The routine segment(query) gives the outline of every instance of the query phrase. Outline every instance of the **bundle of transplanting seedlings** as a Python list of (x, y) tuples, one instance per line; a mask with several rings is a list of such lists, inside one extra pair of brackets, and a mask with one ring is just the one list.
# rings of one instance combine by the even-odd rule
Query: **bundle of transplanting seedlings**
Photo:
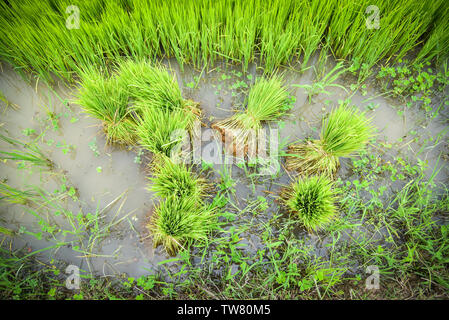
[(194, 120), (200, 117), (201, 113), (197, 103), (183, 98), (175, 76), (170, 74), (163, 66), (154, 66), (145, 61), (136, 62), (130, 60), (119, 63), (112, 75), (106, 71), (93, 68), (85, 71), (81, 76), (81, 89), (77, 101), (87, 113), (103, 121), (103, 129), (109, 142), (121, 143), (128, 145), (140, 144), (151, 152), (170, 154), (171, 150), (180, 140), (171, 136), (173, 130), (191, 130)]
[(370, 119), (366, 118), (364, 113), (361, 113), (354, 107), (344, 103), (331, 112), (327, 119), (324, 119), (320, 140), (307, 140), (301, 143), (293, 144), (288, 147), (288, 155), (286, 159), (287, 170), (295, 170), (300, 174), (299, 178), (281, 192), (281, 198), (289, 213), (298, 219), (307, 230), (318, 230), (335, 217), (337, 211), (335, 203), (337, 198), (337, 192), (334, 187), (333, 179), (339, 166), (339, 157), (346, 157), (363, 148), (373, 135), (374, 129), (370, 123)]
[[(276, 76), (269, 78), (259, 78), (250, 89), (246, 103), (246, 109), (239, 111), (231, 117), (213, 124), (212, 128), (219, 130), (228, 152), (234, 155), (244, 155), (248, 154), (248, 149), (253, 145), (260, 131), (263, 127), (263, 122), (278, 120), (290, 107), (290, 97), (289, 93), (283, 85), (281, 77)], [(257, 151), (255, 146), (253, 152)]]

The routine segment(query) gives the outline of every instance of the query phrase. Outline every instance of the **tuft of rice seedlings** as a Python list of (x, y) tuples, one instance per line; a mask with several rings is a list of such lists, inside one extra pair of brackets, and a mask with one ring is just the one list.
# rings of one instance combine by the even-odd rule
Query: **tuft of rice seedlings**
[(137, 62), (127, 60), (119, 65), (118, 72), (118, 80), (124, 88), (127, 88), (132, 101), (134, 103), (132, 108), (135, 113), (142, 114), (142, 108), (159, 109), (172, 112), (176, 110), (183, 110), (189, 120), (188, 127), (192, 128), (193, 122), (201, 116), (201, 111), (199, 108), (199, 103), (183, 98), (175, 75), (171, 75), (165, 67), (161, 66), (154, 66), (145, 60)]
[(283, 201), (291, 215), (299, 219), (300, 223), (308, 230), (317, 230), (322, 228), (333, 219), (337, 212), (335, 202), (337, 198), (337, 194), (333, 187), (333, 183), (331, 179), (324, 175), (307, 177), (301, 177), (280, 194)]
[(339, 166), (339, 157), (347, 157), (357, 151), (362, 150), (374, 133), (374, 128), (370, 123), (371, 119), (366, 118), (365, 113), (360, 113), (355, 107), (347, 105), (349, 103), (344, 103), (336, 109), (332, 111), (327, 119), (323, 119), (323, 123), (320, 140), (307, 141), (304, 143), (290, 145), (288, 148), (288, 155), (286, 159), (286, 166), (288, 170), (295, 170), (303, 174), (309, 175), (317, 173), (324, 173), (330, 176), (335, 174)]
[(219, 129), (222, 134), (232, 137), (236, 146), (243, 147), (248, 143), (248, 138), (262, 128), (263, 121), (273, 121), (285, 114), (289, 107), (289, 101), (290, 97), (288, 92), (283, 85), (282, 79), (276, 75), (270, 78), (259, 78), (249, 91), (247, 102), (247, 108), (243, 111), (237, 113), (230, 118), (215, 123), (213, 127)]
[(157, 116), (169, 112), (181, 111), (185, 113), (189, 128), (193, 127), (194, 121), (202, 115), (197, 103), (191, 100), (184, 100), (176, 80), (166, 69), (160, 66), (156, 67), (145, 61), (137, 62), (127, 60), (119, 63), (115, 73), (110, 76), (105, 72), (91, 68), (82, 73), (81, 87), (77, 101), (87, 113), (103, 121), (103, 129), (109, 142), (116, 142), (126, 144), (135, 144), (138, 139), (136, 121), (140, 118), (146, 118), (153, 111)]
[(77, 103), (83, 108), (85, 112), (102, 121), (103, 125), (103, 129), (109, 142), (114, 142), (128, 144), (134, 144), (136, 141), (135, 126), (135, 121), (130, 112), (128, 106), (130, 97), (127, 88), (121, 83), (117, 77), (107, 77), (104, 72), (91, 68), (82, 74), (81, 87), (79, 91)]
[(139, 106), (141, 115), (139, 116), (138, 125), (136, 128), (136, 132), (140, 144), (154, 154), (162, 154), (171, 158), (173, 152), (177, 152), (182, 145), (183, 141), (188, 137), (188, 126), (192, 121), (183, 110), (176, 110), (171, 112), (168, 110), (149, 108)]
[(146, 107), (162, 108), (172, 111), (176, 109), (182, 109), (184, 105), (184, 100), (182, 97), (181, 91), (174, 75), (172, 76), (163, 66), (153, 66), (149, 63), (145, 61), (135, 62), (131, 60), (127, 60), (119, 65), (118, 71), (119, 77), (119, 82), (123, 84), (123, 87), (128, 88), (130, 96), (137, 101), (144, 101)]
[(171, 196), (175, 196), (179, 198), (186, 197), (190, 197), (196, 199), (197, 203), (201, 203), (202, 199), (206, 196), (207, 183), (204, 179), (198, 176), (189, 168), (183, 163), (176, 163), (167, 157), (161, 156), (159, 161), (155, 161), (152, 170), (154, 176), (148, 178), (151, 182), (148, 188), (151, 191), (155, 192), (155, 194), (161, 197), (167, 198)]
[(210, 231), (213, 229), (216, 219), (212, 208), (199, 205), (197, 201), (194, 197), (185, 197), (179, 198), (172, 196), (162, 201), (155, 209), (150, 221), (147, 227), (153, 238), (153, 246), (156, 247), (163, 245), (168, 254), (172, 256), (176, 255), (180, 248), (184, 248), (195, 241), (197, 242), (205, 241)]

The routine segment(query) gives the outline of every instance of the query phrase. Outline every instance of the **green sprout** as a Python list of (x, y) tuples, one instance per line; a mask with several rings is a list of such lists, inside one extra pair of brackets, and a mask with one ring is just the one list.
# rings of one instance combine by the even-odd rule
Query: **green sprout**
[(283, 85), (280, 77), (274, 76), (268, 79), (264, 78), (259, 78), (250, 90), (247, 101), (247, 108), (243, 111), (237, 113), (230, 118), (215, 123), (214, 127), (218, 128), (223, 133), (232, 135), (236, 145), (242, 146), (246, 145), (251, 134), (256, 132), (261, 129), (264, 121), (272, 121), (276, 120), (283, 115), (290, 107), (290, 95)]
[(207, 207), (199, 205), (195, 197), (186, 197), (178, 198), (172, 196), (161, 202), (155, 209), (150, 222), (147, 227), (153, 237), (153, 245), (155, 248), (162, 244), (168, 254), (174, 256), (181, 248), (185, 249), (187, 245), (196, 241), (202, 242), (206, 240), (209, 233), (213, 228), (215, 223), (215, 216), (212, 207)]
[(162, 156), (159, 161), (154, 162), (153, 170), (154, 176), (149, 178), (152, 183), (150, 184), (148, 189), (156, 193), (156, 195), (167, 198), (173, 195), (179, 198), (186, 197), (193, 197), (199, 204), (205, 195), (206, 181), (195, 174), (183, 163), (178, 164), (169, 159), (168, 157)]
[(325, 224), (329, 223), (336, 213), (336, 207), (335, 203), (336, 197), (336, 191), (332, 190), (333, 184), (329, 177), (323, 175), (321, 176), (303, 177), (294, 182), (285, 192), (282, 197), (286, 206), (291, 214), (299, 219), (306, 229), (311, 230), (321, 229)]
[(339, 157), (347, 157), (356, 152), (362, 150), (373, 135), (374, 129), (370, 123), (371, 119), (366, 118), (364, 113), (358, 112), (354, 107), (350, 107), (347, 103), (343, 103), (341, 106), (331, 112), (327, 120), (323, 119), (323, 126), (321, 132), (321, 136), (319, 140), (310, 140), (303, 143), (293, 144), (288, 147), (288, 155), (286, 161), (287, 170), (296, 170), (303, 174), (308, 175), (322, 172), (332, 176), (335, 174), (339, 166)]

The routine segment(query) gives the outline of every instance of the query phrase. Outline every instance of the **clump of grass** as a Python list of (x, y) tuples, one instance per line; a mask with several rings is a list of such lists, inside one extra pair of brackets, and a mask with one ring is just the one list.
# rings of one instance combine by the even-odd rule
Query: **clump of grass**
[(103, 124), (103, 129), (109, 142), (115, 142), (129, 144), (134, 144), (136, 140), (135, 129), (135, 122), (129, 110), (128, 105), (130, 97), (129, 93), (126, 87), (121, 83), (117, 77), (108, 77), (104, 72), (91, 68), (81, 75), (81, 87), (78, 96), (77, 102), (87, 113), (96, 118), (101, 120)]
[[(188, 123), (181, 128), (187, 127), (191, 128), (195, 119), (199, 117), (201, 113), (197, 103), (191, 100), (184, 100), (175, 78), (164, 68), (160, 66), (153, 66), (145, 61), (136, 62), (127, 60), (120, 62), (114, 73), (110, 76), (105, 72), (90, 67), (82, 76), (82, 87), (79, 93), (77, 103), (81, 105), (87, 113), (103, 121), (103, 128), (109, 142), (116, 142), (126, 144), (135, 144), (141, 137), (137, 132), (137, 122), (142, 119), (156, 127), (155, 119), (160, 120), (166, 116), (174, 115), (175, 119), (182, 111)], [(159, 122), (160, 127), (164, 128), (164, 124)], [(172, 121), (167, 127), (176, 122)]]
[(131, 100), (133, 113), (141, 115), (147, 111), (142, 109), (150, 109), (155, 111), (160, 110), (169, 112), (184, 111), (185, 115), (188, 119), (188, 128), (192, 128), (194, 120), (201, 116), (201, 112), (199, 108), (199, 104), (191, 100), (183, 99), (181, 91), (174, 74), (172, 75), (164, 66), (154, 66), (145, 60), (137, 62), (128, 60), (120, 64), (118, 70), (118, 81), (123, 87), (127, 89)]
[(13, 236), (14, 234), (15, 233), (11, 230), (4, 227), (0, 226), (0, 234), (2, 234), (8, 236)]
[(145, 106), (150, 107), (167, 109), (171, 111), (178, 109), (182, 109), (184, 105), (184, 100), (182, 97), (181, 91), (174, 75), (172, 76), (163, 66), (154, 66), (145, 61), (135, 62), (131, 60), (127, 60), (121, 64), (118, 69), (119, 77), (119, 81), (123, 86), (129, 90), (129, 94), (134, 100), (146, 102)]
[(373, 135), (374, 129), (370, 123), (370, 119), (366, 118), (365, 113), (361, 113), (347, 103), (343, 103), (341, 106), (331, 112), (327, 120), (323, 119), (323, 125), (320, 139), (308, 141), (304, 143), (290, 145), (288, 148), (288, 156), (286, 159), (287, 170), (295, 170), (307, 175), (318, 173), (327, 173), (330, 177), (334, 175), (339, 166), (339, 157), (346, 157), (362, 149)]
[(156, 247), (162, 244), (169, 255), (175, 256), (179, 249), (184, 248), (195, 241), (205, 241), (215, 222), (215, 216), (212, 208), (199, 205), (195, 197), (182, 197), (180, 198), (172, 196), (161, 202), (155, 209), (150, 222), (147, 227), (153, 237), (153, 246)]
[(188, 135), (187, 127), (191, 122), (191, 118), (187, 117), (185, 112), (182, 110), (176, 110), (171, 112), (168, 110), (140, 107), (141, 113), (136, 129), (136, 133), (139, 139), (139, 143), (144, 147), (155, 154), (162, 154), (171, 157), (173, 152), (178, 151), (181, 144)]
[(289, 103), (290, 97), (288, 92), (283, 85), (282, 79), (276, 75), (268, 79), (266, 78), (259, 78), (249, 92), (247, 100), (247, 108), (243, 111), (237, 113), (230, 118), (215, 123), (214, 127), (218, 128), (224, 134), (232, 136), (234, 141), (237, 146), (243, 146), (247, 144), (249, 136), (261, 129), (263, 121), (273, 121), (285, 114), (289, 107)]
[(206, 189), (207, 185), (205, 180), (203, 178), (199, 177), (189, 168), (183, 163), (176, 163), (164, 156), (161, 156), (159, 161), (155, 161), (152, 170), (154, 177), (148, 178), (152, 182), (148, 189), (156, 193), (158, 196), (167, 198), (171, 196), (175, 196), (179, 198), (186, 197), (190, 197), (195, 198), (198, 204), (206, 194)]
[(300, 178), (287, 188), (281, 196), (290, 213), (299, 219), (306, 229), (315, 231), (322, 228), (326, 224), (336, 215), (336, 207), (335, 202), (338, 194), (333, 189), (333, 183), (330, 178), (324, 175), (320, 175), (318, 176), (304, 177)]

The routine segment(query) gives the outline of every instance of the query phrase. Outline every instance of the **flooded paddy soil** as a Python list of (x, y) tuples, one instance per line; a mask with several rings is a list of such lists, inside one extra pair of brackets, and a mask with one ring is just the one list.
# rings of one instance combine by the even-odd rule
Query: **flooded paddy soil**
[[(139, 149), (107, 145), (99, 121), (84, 114), (79, 106), (72, 102), (77, 89), (59, 82), (51, 89), (41, 82), (27, 82), (14, 72), (10, 66), (4, 65), (0, 77), (0, 90), (15, 108), (2, 106), (0, 120), (2, 132), (21, 141), (35, 141), (53, 163), (52, 169), (30, 167), (18, 168), (17, 163), (10, 161), (0, 162), (0, 178), (13, 187), (38, 186), (50, 193), (62, 188), (73, 190), (51, 210), (34, 208), (41, 219), (32, 214), (27, 206), (2, 202), (0, 218), (3, 225), (19, 233), (10, 240), (14, 248), (27, 247), (32, 251), (44, 249), (38, 256), (42, 261), (59, 260), (100, 276), (126, 274), (133, 277), (154, 273), (159, 267), (158, 263), (169, 258), (161, 248), (154, 249), (145, 227), (157, 198), (147, 189), (149, 172), (146, 168), (150, 155)], [(279, 147), (285, 149), (286, 144), (307, 137), (319, 137), (322, 116), (348, 97), (361, 110), (366, 110), (378, 132), (377, 141), (389, 147), (378, 151), (386, 159), (396, 156), (413, 159), (418, 157), (429, 164), (428, 177), (437, 165), (441, 168), (434, 180), (443, 186), (447, 185), (449, 173), (446, 114), (431, 119), (419, 108), (404, 108), (404, 103), (382, 94), (377, 88), (374, 79), (368, 79), (366, 88), (348, 93), (339, 88), (328, 89), (331, 94), (317, 94), (309, 104), (307, 93), (302, 88), (292, 88), (289, 84), (311, 84), (314, 80), (314, 72), (311, 68), (302, 73), (289, 69), (284, 69), (286, 84), (296, 99), (293, 108), (280, 122), (269, 125), (279, 131)], [(203, 133), (215, 122), (230, 116), (242, 105), (247, 89), (261, 73), (253, 63), (247, 73), (235, 67), (222, 64), (209, 71), (187, 68), (182, 73), (176, 61), (164, 61), (175, 72), (184, 97), (198, 101), (203, 112)], [(283, 159), (279, 158), (280, 170), (277, 174), (256, 176), (252, 168), (243, 169), (235, 164), (229, 169), (235, 182), (235, 204), (241, 211), (248, 207), (246, 214), (252, 214), (249, 204), (260, 196), (268, 199), (268, 209), (256, 216), (258, 223), (266, 222), (280, 210), (276, 197), (283, 185), (289, 184), (294, 174), (284, 170)], [(59, 233), (57, 238), (39, 238), (43, 220), (64, 230), (74, 230), (64, 214), (54, 215), (62, 208), (76, 215), (80, 212), (98, 214), (99, 228), (104, 232), (92, 241), (89, 229), (71, 233)], [(316, 255), (326, 257), (330, 239), (298, 229), (296, 234), (313, 247)], [(244, 233), (241, 242), (249, 244), (245, 250), (257, 250), (260, 244), (260, 230), (255, 228)], [(342, 159), (338, 175), (344, 182), (359, 178), (353, 172), (350, 159)], [(379, 178), (376, 183), (390, 190), (401, 188), (407, 181)], [(223, 165), (214, 165), (207, 178), (218, 185)], [(348, 89), (355, 79), (340, 79), (340, 83)], [(370, 233), (369, 226), (360, 226), (355, 232)], [(204, 137), (203, 148), (212, 142), (208, 137)], [(11, 147), (4, 142), (0, 142), (3, 151)], [(61, 241), (68, 244), (48, 249)], [(1, 245), (10, 245), (6, 240)], [(347, 241), (349, 237), (339, 240)]]

